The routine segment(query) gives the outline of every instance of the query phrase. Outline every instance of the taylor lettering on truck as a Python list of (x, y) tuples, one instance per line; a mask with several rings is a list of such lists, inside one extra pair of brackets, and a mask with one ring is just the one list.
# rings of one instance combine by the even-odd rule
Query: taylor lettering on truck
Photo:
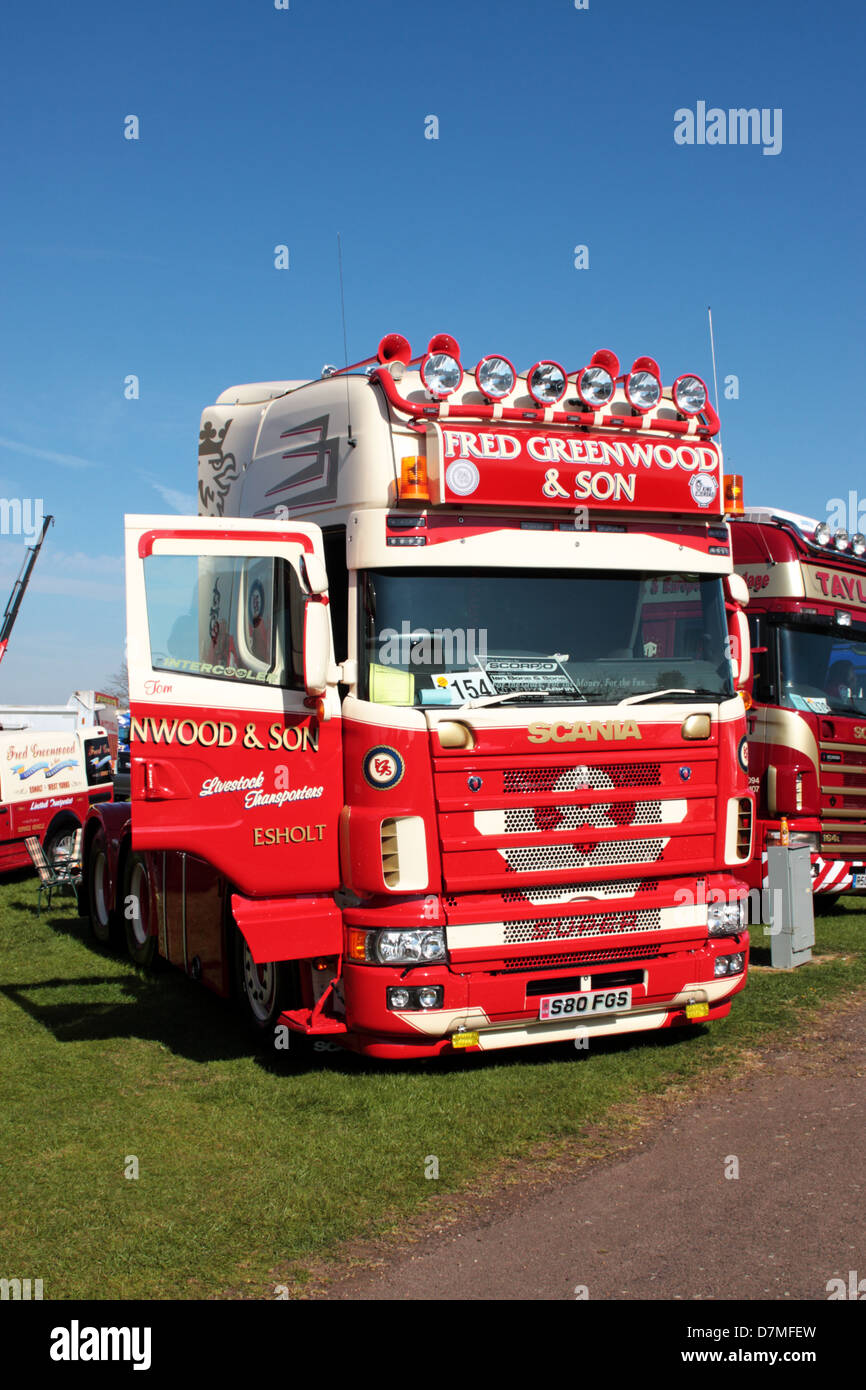
[(408, 341), (389, 333), (372, 359), (312, 381), (278, 381), (232, 387), (203, 412), (199, 441), (199, 517), (131, 516), (126, 519), (131, 805), (94, 812), (87, 826), (84, 908), (99, 939), (123, 932), (132, 959), (146, 965), (157, 953), (222, 995), (235, 991), (255, 1033), (271, 1041), (278, 1026), (374, 1056), (394, 1059), (494, 1049), (683, 1026), (724, 1017), (747, 979), (748, 947), (744, 907), (754, 805), (744, 761), (748, 589), (733, 573), (729, 527), (724, 516), (718, 420), (701, 379), (686, 373), (665, 386), (656, 362), (641, 357), (628, 372), (604, 349), (570, 380), (553, 361), (516, 374), (504, 358), (487, 358), (465, 373), (455, 339), (438, 334), (416, 368)]
[(752, 594), (749, 619), (755, 656), (748, 725), (750, 771), (758, 794), (754, 855), (748, 873), (751, 887), (766, 887), (768, 847), (781, 842), (785, 819), (790, 844), (811, 850), (813, 892), (820, 895), (866, 894), (866, 601), (866, 536), (832, 532), (827, 523), (776, 508), (742, 508), (731, 524), (736, 567)]

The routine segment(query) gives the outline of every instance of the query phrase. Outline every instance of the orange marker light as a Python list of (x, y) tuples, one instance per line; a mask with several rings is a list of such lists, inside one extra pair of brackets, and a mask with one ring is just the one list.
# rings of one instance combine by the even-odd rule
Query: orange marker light
[(402, 457), (399, 493), (401, 500), (429, 501), (429, 489), (426, 464), (426, 458), (421, 456)]
[(724, 489), (725, 511), (726, 515), (744, 515), (743, 479), (741, 475), (724, 475)]
[(366, 961), (366, 947), (367, 931), (357, 928), (347, 928), (347, 955), (350, 960)]

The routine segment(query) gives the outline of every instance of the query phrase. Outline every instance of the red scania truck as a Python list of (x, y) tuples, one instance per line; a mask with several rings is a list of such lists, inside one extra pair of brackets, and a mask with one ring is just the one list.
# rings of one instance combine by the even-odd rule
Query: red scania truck
[(754, 652), (753, 705), (748, 714), (752, 785), (758, 801), (754, 860), (748, 875), (752, 887), (760, 887), (766, 876), (766, 846), (779, 843), (785, 818), (790, 844), (811, 848), (814, 892), (833, 895), (866, 892), (866, 538), (798, 514), (770, 508), (747, 509), (731, 522), (735, 564), (751, 594), (749, 616)]
[(627, 373), (606, 349), (575, 374), (548, 360), (519, 373), (504, 356), (487, 356), (465, 374), (455, 339), (439, 334), (419, 359), (396, 333), (381, 340), (376, 358), (312, 379), (231, 387), (201, 417), (198, 518), (135, 516), (126, 518), (132, 774), (131, 805), (99, 808), (87, 824), (84, 908), (99, 939), (124, 926), (131, 958), (145, 964), (157, 952), (220, 994), (236, 991), (252, 1025), (266, 1036), (279, 1026), (379, 1057), (419, 1057), (654, 1029), (725, 1016), (747, 976), (744, 873), (751, 859), (754, 800), (747, 783), (743, 686), (750, 676), (745, 587), (733, 571), (714, 412), (701, 379), (686, 374), (664, 388), (655, 361), (641, 357)]

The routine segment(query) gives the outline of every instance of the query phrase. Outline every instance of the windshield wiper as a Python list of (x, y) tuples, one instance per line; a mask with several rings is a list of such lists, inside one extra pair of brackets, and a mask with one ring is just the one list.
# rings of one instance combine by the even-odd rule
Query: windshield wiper
[(536, 697), (540, 698), (549, 695), (549, 691), (539, 691), (523, 691), (495, 694), (490, 696), (470, 698), (461, 705), (459, 709), (479, 708), (500, 702), (520, 698), (531, 698)]
[(627, 697), (619, 701), (618, 705), (629, 705), (679, 695), (709, 699), (717, 701), (734, 697), (721, 691), (713, 691), (700, 687), (696, 689), (672, 688), (659, 691), (647, 692)]

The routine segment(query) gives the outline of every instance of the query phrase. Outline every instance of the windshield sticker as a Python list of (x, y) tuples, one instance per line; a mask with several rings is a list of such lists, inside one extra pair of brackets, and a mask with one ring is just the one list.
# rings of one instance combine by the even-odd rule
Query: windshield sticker
[(829, 704), (826, 698), (822, 697), (803, 697), (806, 707), (813, 712), (821, 714), (830, 714), (830, 709)]
[(451, 696), (447, 703), (455, 703), (486, 696), (492, 696), (499, 693), (484, 673), (475, 670), (442, 673), (431, 677), (435, 692), (442, 692), (442, 696)]
[(556, 653), (548, 657), (533, 658), (493, 656), (475, 658), (487, 679), (493, 686), (493, 693), (500, 695), (525, 692), (529, 694), (546, 691), (552, 694), (578, 694), (577, 687), (562, 665), (563, 660), (568, 660), (568, 655)]

